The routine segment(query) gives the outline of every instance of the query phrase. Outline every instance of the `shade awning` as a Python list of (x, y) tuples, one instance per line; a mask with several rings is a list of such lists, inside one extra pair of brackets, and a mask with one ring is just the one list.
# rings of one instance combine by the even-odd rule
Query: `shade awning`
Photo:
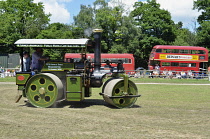
[(14, 43), (18, 46), (16, 47), (51, 47), (62, 48), (60, 47), (64, 48), (66, 47), (75, 48), (82, 48), (88, 46), (92, 45), (91, 44), (91, 40), (87, 39), (21, 39), (17, 41)]

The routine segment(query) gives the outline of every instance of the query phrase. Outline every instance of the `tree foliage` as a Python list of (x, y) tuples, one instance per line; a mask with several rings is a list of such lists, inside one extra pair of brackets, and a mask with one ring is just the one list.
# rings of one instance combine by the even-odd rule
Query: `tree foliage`
[(12, 51), (12, 49), (14, 49), (13, 45), (15, 41), (21, 38), (34, 38), (39, 34), (41, 30), (45, 29), (45, 28), (49, 21), (49, 16), (51, 15), (46, 15), (44, 12), (44, 7), (42, 3), (33, 3), (33, 0), (7, 0), (5, 1), (0, 1), (0, 25), (1, 23), (0, 30), (0, 43), (8, 44), (6, 45), (11, 47), (10, 48), (9, 50), (7, 47), (7, 52)]
[(183, 26), (183, 23), (182, 22), (178, 22), (178, 24), (176, 24), (177, 31), (176, 32), (177, 36), (176, 34), (176, 38), (175, 40), (172, 44), (172, 45), (179, 46), (196, 46), (198, 41), (197, 38), (196, 32), (191, 32), (189, 29), (181, 27)]
[(196, 0), (198, 1), (194, 1), (194, 9), (197, 9), (198, 11), (202, 11), (197, 20), (200, 25), (197, 30), (198, 31), (197, 35), (198, 33), (198, 45), (203, 46), (207, 48), (210, 48), (209, 43), (210, 45), (210, 0)]
[(171, 16), (169, 12), (163, 9), (160, 9), (160, 4), (157, 3), (156, 0), (147, 0), (147, 2), (138, 2), (134, 5), (134, 9), (131, 14), (135, 20), (135, 25), (140, 28), (142, 32), (141, 37), (140, 35), (138, 49), (141, 53), (137, 56), (140, 57), (139, 61), (141, 61), (143, 66), (144, 65), (148, 64), (147, 63), (148, 58), (153, 46), (157, 45), (172, 44), (176, 37), (176, 28), (175, 23), (171, 20)]
[(160, 9), (160, 4), (156, 3), (156, 0), (147, 0), (147, 3), (141, 2), (137, 2), (134, 7), (135, 7), (134, 12), (133, 10), (132, 14), (136, 21), (136, 25), (140, 27), (142, 31), (143, 34), (147, 36), (152, 36), (158, 38), (162, 40), (166, 43), (170, 43), (174, 41), (175, 37), (175, 25), (173, 21), (171, 20), (171, 16), (169, 12), (163, 9)]
[(199, 15), (197, 20), (200, 24), (205, 21), (210, 21), (210, 0), (197, 0), (195, 1), (194, 2), (194, 9), (197, 9), (198, 11), (202, 11), (201, 15)]
[(76, 16), (74, 16), (75, 25), (83, 29), (86, 29), (91, 28), (95, 25), (94, 16), (93, 8), (89, 5), (88, 6), (84, 5), (81, 5), (80, 7), (80, 11), (78, 15)]
[(103, 29), (103, 33), (102, 40), (103, 40), (102, 47), (102, 51), (106, 53), (107, 52), (110, 50), (115, 41), (119, 41), (117, 39), (116, 32), (118, 29), (122, 24), (122, 9), (118, 7), (109, 7), (107, 2), (104, 0), (96, 0), (93, 7), (89, 6), (86, 6), (82, 5), (81, 8), (80, 13), (76, 16), (74, 17), (75, 25), (83, 29), (84, 30), (88, 29), (99, 28)]
[(60, 23), (54, 23), (50, 24), (45, 30), (42, 30), (36, 38), (43, 39), (68, 39), (73, 38), (73, 34), (71, 26)]
[[(209, 48), (210, 38), (210, 0), (198, 0), (194, 2), (194, 9), (197, 9), (203, 13), (197, 18), (200, 26), (197, 30), (197, 34), (188, 29), (182, 28), (182, 23), (175, 24), (171, 17), (170, 13), (166, 10), (160, 8), (160, 4), (157, 3), (156, 0), (148, 0), (145, 2), (137, 2), (134, 6), (134, 10), (128, 15), (123, 8), (123, 6), (119, 5), (114, 7), (109, 5), (109, 3), (105, 0), (97, 0), (91, 5), (81, 5), (79, 14), (74, 17), (74, 24), (70, 25), (59, 23), (55, 23), (49, 24), (49, 20), (50, 14), (44, 14), (44, 5), (41, 3), (34, 3), (33, 0), (5, 0), (0, 2), (0, 45), (5, 43), (5, 50), (1, 49), (1, 52), (13, 52), (15, 41), (21, 38), (59, 39), (76, 38), (92, 38), (92, 29), (97, 28), (103, 29), (102, 40), (102, 53), (133, 53), (136, 61), (136, 67), (140, 66), (147, 67), (148, 58), (153, 46), (156, 45), (196, 45), (198, 44)], [(45, 52), (53, 59), (60, 58), (66, 52), (71, 52), (70, 50), (58, 52), (57, 50), (49, 50)], [(87, 51), (93, 52), (92, 48)]]
[(104, 30), (103, 33), (103, 39), (107, 45), (107, 48), (104, 49), (104, 52), (108, 52), (111, 48), (115, 41), (118, 41), (117, 38), (118, 37), (117, 34), (118, 29), (122, 26), (122, 9), (119, 7), (112, 7), (114, 8), (107, 6), (109, 5), (102, 0), (98, 0), (100, 1), (96, 1), (94, 4), (95, 10), (94, 8), (96, 15), (96, 23)]
[[(35, 38), (39, 39), (73, 39), (75, 35), (76, 36), (77, 36), (73, 31), (72, 26), (60, 23), (53, 23), (49, 25), (46, 29), (41, 31), (39, 35)], [(45, 55), (50, 57), (51, 60), (59, 60), (63, 59), (63, 57), (67, 52), (71, 52), (71, 50), (61, 49), (46, 49), (45, 51)]]

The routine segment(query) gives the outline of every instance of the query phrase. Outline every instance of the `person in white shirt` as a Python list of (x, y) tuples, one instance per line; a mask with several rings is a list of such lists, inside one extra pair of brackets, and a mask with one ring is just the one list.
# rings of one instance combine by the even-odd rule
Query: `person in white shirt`
[(186, 78), (186, 74), (183, 70), (181, 73), (181, 78), (185, 78), (184, 79)]
[(187, 76), (188, 74), (188, 78), (193, 78), (193, 74), (191, 70), (189, 70)]

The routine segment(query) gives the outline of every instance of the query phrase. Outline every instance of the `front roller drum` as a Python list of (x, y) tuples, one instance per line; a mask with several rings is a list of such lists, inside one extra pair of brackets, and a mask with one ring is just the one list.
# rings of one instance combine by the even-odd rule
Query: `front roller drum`
[(133, 106), (137, 99), (140, 95), (138, 95), (138, 91), (136, 86), (133, 82), (129, 80), (128, 83), (128, 88), (127, 92), (124, 92), (124, 80), (122, 79), (113, 79), (106, 83), (105, 85), (102, 93), (105, 101), (110, 104), (116, 107), (121, 108), (125, 108)]
[(48, 107), (52, 106), (55, 102), (62, 99), (63, 95), (63, 85), (60, 79), (56, 76), (52, 74), (48, 73), (40, 73), (42, 74), (38, 74), (30, 78), (26, 85), (26, 96), (29, 101), (33, 106), (38, 107)]

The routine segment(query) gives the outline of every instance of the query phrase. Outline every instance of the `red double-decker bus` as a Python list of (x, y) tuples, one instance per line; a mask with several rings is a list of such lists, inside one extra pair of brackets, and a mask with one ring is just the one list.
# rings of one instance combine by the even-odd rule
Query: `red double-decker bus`
[(183, 71), (189, 71), (187, 70), (195, 71), (199, 71), (202, 69), (206, 69), (208, 60), (208, 51), (206, 48), (194, 46), (175, 46), (161, 45), (158, 45), (154, 46), (151, 52), (149, 60), (149, 65), (148, 63), (149, 70), (151, 70), (155, 69), (155, 66), (159, 66), (159, 69), (162, 70)]
[[(123, 64), (124, 70), (127, 72), (125, 73), (130, 73), (134, 72), (135, 65), (135, 61), (133, 55), (134, 54), (126, 54), (128, 53), (122, 54), (108, 54), (102, 53), (101, 56), (101, 65), (103, 68), (106, 64), (107, 59), (111, 64), (110, 65), (114, 67), (118, 66), (117, 65), (116, 63), (120, 60), (124, 61), (123, 62)], [(76, 62), (79, 62), (81, 59), (81, 54), (77, 53), (66, 53), (65, 56), (64, 60), (67, 61), (70, 59), (73, 59), (75, 63)], [(94, 60), (94, 54), (92, 53), (88, 53), (87, 55), (86, 53), (86, 58), (93, 62)]]

